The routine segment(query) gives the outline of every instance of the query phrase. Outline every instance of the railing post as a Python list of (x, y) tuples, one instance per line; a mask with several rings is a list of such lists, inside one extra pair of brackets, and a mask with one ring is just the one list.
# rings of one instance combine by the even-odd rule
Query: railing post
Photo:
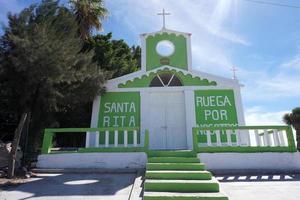
[(133, 133), (133, 144), (135, 148), (137, 145), (137, 130), (134, 130)]
[(99, 137), (100, 139), (100, 133), (101, 135), (100, 131), (96, 131), (95, 134), (95, 143), (94, 141), (95, 147), (99, 147), (100, 141)]
[(124, 130), (124, 146), (127, 147), (128, 145), (128, 134), (127, 130)]
[(216, 132), (215, 130), (216, 134), (217, 146), (221, 146), (221, 139), (220, 134), (220, 130), (216, 130)]
[(257, 129), (254, 130), (255, 134), (256, 142), (257, 146), (262, 146), (261, 140)]
[(295, 142), (292, 129), (291, 126), (287, 126), (289, 127), (286, 129), (287, 138), (288, 146), (292, 151), (297, 151), (295, 144)]
[(118, 130), (115, 130), (114, 133), (114, 146), (117, 147), (118, 145)]
[(264, 141), (264, 146), (270, 146), (270, 143), (268, 134), (269, 134), (267, 130), (265, 128), (264, 131), (264, 135), (263, 133)]
[(105, 147), (109, 147), (109, 132), (107, 129), (105, 132)]
[(264, 136), (265, 146), (271, 146), (271, 142), (268, 130), (266, 129), (264, 129)]
[(279, 146), (279, 142), (278, 131), (279, 130), (275, 129), (273, 131), (274, 145), (275, 146)]
[(232, 146), (231, 136), (232, 134), (232, 130), (225, 130), (227, 138), (227, 142), (228, 146)]
[(237, 146), (240, 146), (240, 133), (239, 129), (237, 129), (235, 130), (236, 134), (236, 142)]
[(145, 130), (144, 139), (144, 149), (147, 151), (149, 148), (149, 130), (147, 129)]
[[(281, 130), (279, 131), (278, 132), (279, 138), (279, 142), (280, 146), (286, 146), (285, 143), (285, 142), (282, 130)], [(287, 134), (286, 133), (286, 135), (287, 135)]]
[(211, 132), (213, 132), (209, 130), (204, 132), (207, 134), (207, 146), (212, 146), (211, 139)]
[(47, 129), (46, 130), (45, 128), (43, 141), (41, 153), (43, 154), (47, 154), (51, 152), (51, 151), (53, 136), (54, 133)]

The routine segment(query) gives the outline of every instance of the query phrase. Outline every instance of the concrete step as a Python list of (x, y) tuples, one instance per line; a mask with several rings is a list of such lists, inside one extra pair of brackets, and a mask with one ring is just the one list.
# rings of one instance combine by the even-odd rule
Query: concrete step
[(176, 150), (174, 151), (150, 151), (146, 154), (148, 154), (148, 157), (197, 157), (197, 154), (194, 152), (190, 150)]
[(202, 163), (147, 163), (146, 168), (148, 170), (187, 170), (203, 170), (205, 169), (205, 165)]
[(193, 157), (149, 157), (148, 159), (148, 163), (198, 163), (200, 162), (199, 158)]
[(144, 190), (146, 191), (150, 191), (171, 192), (219, 192), (219, 185), (218, 181), (214, 178), (211, 180), (164, 180), (146, 179), (144, 183)]
[(184, 193), (166, 192), (144, 192), (144, 200), (187, 200), (229, 200), (227, 196), (220, 192), (214, 193)]
[(206, 171), (165, 171), (167, 170), (159, 171), (148, 171), (150, 170), (146, 171), (145, 178), (148, 179), (163, 179), (168, 180), (172, 179), (179, 180), (210, 180), (212, 179), (212, 175), (210, 172)]

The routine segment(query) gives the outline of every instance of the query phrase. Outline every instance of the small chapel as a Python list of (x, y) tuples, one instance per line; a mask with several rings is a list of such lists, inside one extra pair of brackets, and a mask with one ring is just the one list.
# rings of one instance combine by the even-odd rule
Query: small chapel
[[(138, 140), (143, 139), (139, 136), (146, 130), (149, 130), (150, 137), (149, 146), (150, 149), (192, 149), (193, 142), (192, 135), (192, 127), (220, 127), (245, 125), (241, 94), (241, 85), (236, 78), (226, 78), (200, 71), (201, 67), (192, 65), (191, 37), (191, 33), (181, 32), (174, 30), (167, 29), (165, 25), (165, 12), (163, 12), (163, 26), (161, 30), (150, 33), (145, 33), (140, 35), (142, 52), (141, 63), (141, 70), (124, 76), (109, 80), (106, 84), (106, 92), (103, 96), (99, 96), (94, 100), (91, 123), (91, 128), (126, 127), (140, 127)], [(98, 133), (88, 133), (86, 137), (86, 147), (100, 147), (105, 144)], [(248, 143), (249, 138), (245, 133), (241, 139), (241, 143)], [(221, 136), (221, 142), (226, 142), (227, 138), (225, 132)], [(200, 142), (206, 143), (206, 136), (199, 137)], [(212, 141), (217, 140), (212, 135)], [(233, 143), (236, 138), (232, 138)]]
[[(191, 34), (168, 29), (165, 25), (165, 17), (168, 13), (163, 10), (163, 26), (161, 30), (140, 35), (142, 52), (141, 61), (141, 70), (107, 81), (105, 94), (94, 99), (92, 108), (91, 127), (87, 128), (55, 128), (45, 129), (42, 151), (38, 158), (37, 167), (42, 170), (49, 169), (64, 169), (68, 170), (77, 169), (99, 170), (118, 172), (136, 172), (136, 178), (132, 187), (132, 199), (155, 200), (163, 199), (182, 200), (195, 200), (204, 199), (228, 200), (228, 195), (221, 191), (218, 180), (213, 177), (212, 173), (252, 172), (271, 171), (281, 172), (300, 170), (300, 155), (297, 151), (291, 126), (275, 125), (246, 126), (245, 121), (241, 96), (241, 85), (234, 74), (233, 78), (226, 78), (200, 71), (202, 66), (192, 66)], [(85, 147), (69, 151), (62, 149), (52, 148), (54, 134), (62, 134), (66, 132), (86, 135), (86, 143)]]

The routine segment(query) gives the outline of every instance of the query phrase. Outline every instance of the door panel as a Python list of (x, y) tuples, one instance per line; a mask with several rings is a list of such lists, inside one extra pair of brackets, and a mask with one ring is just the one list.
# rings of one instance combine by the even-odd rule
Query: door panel
[(184, 149), (187, 147), (186, 140), (186, 128), (185, 121), (186, 123), (185, 114), (185, 108), (184, 97), (183, 93), (176, 93), (172, 95), (170, 100), (166, 106), (166, 113), (167, 135), (167, 148), (170, 149)]
[(166, 139), (167, 141), (166, 134), (166, 127), (165, 129), (166, 123), (166, 119), (164, 103), (163, 103), (161, 98), (158, 98), (157, 94), (155, 92), (154, 94), (150, 94), (150, 116), (149, 114), (150, 122), (150, 126), (149, 130), (150, 134), (150, 139), (149, 144), (151, 149), (165, 149), (166, 147)]
[(149, 144), (151, 149), (184, 149), (187, 147), (186, 140), (186, 130), (185, 107), (184, 96), (183, 92), (166, 92), (164, 93), (150, 93), (150, 99), (149, 103), (150, 109), (149, 117), (150, 125), (149, 129), (150, 133), (150, 140)]

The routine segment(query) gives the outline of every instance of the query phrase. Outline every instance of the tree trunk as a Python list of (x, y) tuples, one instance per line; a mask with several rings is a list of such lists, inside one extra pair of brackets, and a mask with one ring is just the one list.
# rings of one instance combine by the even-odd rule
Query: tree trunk
[(15, 165), (17, 150), (19, 143), (23, 127), (25, 123), (27, 117), (27, 113), (23, 113), (21, 119), (15, 132), (14, 138), (11, 149), (9, 162), (8, 165), (8, 178), (10, 178), (14, 177)]

